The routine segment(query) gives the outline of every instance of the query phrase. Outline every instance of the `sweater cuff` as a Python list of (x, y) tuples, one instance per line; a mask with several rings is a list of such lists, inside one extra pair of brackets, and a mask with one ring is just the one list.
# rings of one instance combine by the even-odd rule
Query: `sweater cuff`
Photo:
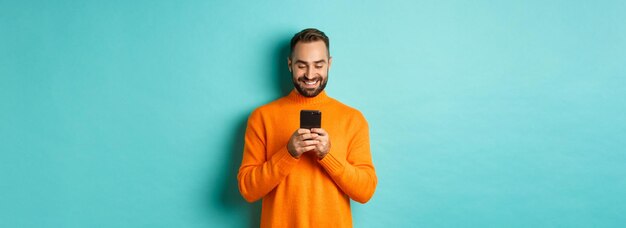
[(284, 175), (285, 175), (289, 174), (292, 168), (298, 163), (299, 159), (293, 158), (289, 152), (288, 152), (287, 148), (283, 148), (278, 151), (272, 156), (271, 161), (274, 166), (278, 168), (279, 172)]
[(328, 153), (323, 159), (319, 160), (319, 162), (322, 166), (331, 176), (335, 176), (340, 175), (343, 171), (345, 166), (342, 161), (341, 161), (335, 157), (332, 153)]

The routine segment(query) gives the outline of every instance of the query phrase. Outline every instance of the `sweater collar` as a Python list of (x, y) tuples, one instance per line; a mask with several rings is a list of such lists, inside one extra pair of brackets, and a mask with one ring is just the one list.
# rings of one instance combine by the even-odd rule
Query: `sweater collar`
[(316, 96), (314, 97), (306, 97), (302, 95), (295, 89), (293, 89), (287, 97), (292, 101), (293, 101), (299, 104), (320, 104), (328, 102), (331, 98), (327, 96), (326, 92), (324, 90)]

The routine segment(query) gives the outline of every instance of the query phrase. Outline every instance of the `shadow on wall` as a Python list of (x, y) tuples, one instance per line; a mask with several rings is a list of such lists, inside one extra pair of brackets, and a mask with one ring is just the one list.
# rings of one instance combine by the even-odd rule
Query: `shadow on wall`
[(272, 76), (275, 77), (277, 88), (277, 92), (280, 92), (279, 97), (285, 96), (289, 94), (294, 88), (290, 71), (288, 70), (287, 59), (289, 57), (290, 45), (290, 34), (286, 34), (283, 36), (289, 38), (287, 39), (283, 38), (277, 42), (278, 44), (274, 50), (273, 56), (271, 56), (272, 60), (271, 64), (276, 66)]
[(247, 121), (247, 117), (242, 117), (237, 120), (237, 128), (231, 142), (230, 147), (228, 165), (222, 183), (216, 186), (223, 186), (223, 189), (218, 199), (220, 204), (227, 209), (234, 209), (237, 211), (245, 212), (246, 214), (240, 217), (245, 218), (249, 221), (249, 227), (260, 227), (260, 220), (261, 202), (260, 200), (252, 204), (246, 202), (241, 195), (238, 188), (237, 175), (242, 160), (244, 141), (244, 137)]
[[(241, 217), (249, 220), (249, 227), (260, 227), (261, 200), (250, 204), (246, 202), (240, 194), (238, 187), (237, 176), (242, 159), (244, 143), (244, 139), (247, 122), (247, 116), (254, 110), (249, 110), (244, 117), (237, 119), (237, 127), (229, 146), (229, 159), (226, 171), (224, 177), (217, 186), (222, 186), (223, 188), (219, 196), (218, 202), (224, 209), (247, 212)], [(270, 73), (268, 79), (275, 81), (277, 98), (287, 95), (293, 88), (290, 71), (288, 71), (287, 60), (290, 48), (289, 39), (278, 40), (277, 45), (273, 50), (269, 58), (270, 64), (275, 71)], [(283, 37), (290, 37), (288, 35)]]

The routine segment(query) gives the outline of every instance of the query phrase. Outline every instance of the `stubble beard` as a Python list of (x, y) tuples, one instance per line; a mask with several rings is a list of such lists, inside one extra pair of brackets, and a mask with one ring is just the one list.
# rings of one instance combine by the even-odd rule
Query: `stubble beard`
[(292, 81), (297, 91), (302, 95), (306, 97), (315, 97), (321, 93), (325, 88), (327, 84), (328, 78), (328, 74), (327, 77), (322, 81), (321, 82), (319, 86), (313, 90), (308, 90), (302, 87), (299, 82), (300, 77), (293, 79), (293, 75), (292, 77)]

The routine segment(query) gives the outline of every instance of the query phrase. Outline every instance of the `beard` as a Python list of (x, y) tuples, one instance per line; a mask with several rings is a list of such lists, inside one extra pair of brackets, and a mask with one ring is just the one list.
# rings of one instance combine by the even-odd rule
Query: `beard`
[(324, 80), (320, 80), (323, 79), (320, 77), (315, 78), (319, 81), (320, 81), (320, 85), (317, 87), (312, 89), (304, 88), (303, 85), (305, 83), (303, 80), (304, 76), (301, 76), (296, 79), (294, 79), (292, 74), (292, 79), (294, 86), (298, 92), (302, 95), (306, 97), (315, 97), (325, 89), (328, 79), (328, 75)]

